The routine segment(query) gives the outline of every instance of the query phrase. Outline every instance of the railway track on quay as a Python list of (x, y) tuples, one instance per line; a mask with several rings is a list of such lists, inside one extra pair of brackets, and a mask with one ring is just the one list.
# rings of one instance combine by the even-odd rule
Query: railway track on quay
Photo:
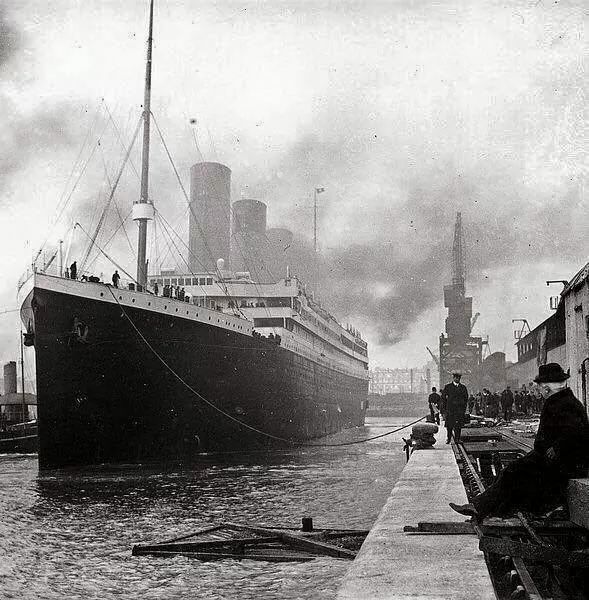
[[(517, 512), (511, 519), (488, 518), (480, 522), (465, 523), (465, 533), (468, 527), (479, 539), (479, 547), (483, 552), (499, 599), (557, 600), (570, 598), (581, 600), (589, 598), (589, 541), (588, 532), (567, 520), (562, 510), (541, 518)], [(463, 441), (452, 445), (469, 499), (485, 490), (509, 462), (533, 449), (533, 440), (528, 441), (497, 428), (471, 430), (463, 430)]]

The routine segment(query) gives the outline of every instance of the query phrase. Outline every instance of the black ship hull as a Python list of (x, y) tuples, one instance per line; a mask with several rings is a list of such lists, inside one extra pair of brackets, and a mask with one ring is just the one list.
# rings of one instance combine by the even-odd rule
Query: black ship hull
[[(186, 306), (178, 301), (169, 301), (174, 314), (164, 314), (132, 306), (34, 286), (23, 306), (23, 318), (31, 331), (35, 349), (39, 434), (39, 467), (52, 468), (68, 465), (155, 460), (187, 460), (201, 452), (258, 448), (302, 442), (364, 423), (368, 382), (365, 377), (350, 375), (291, 351), (272, 340), (178, 316)], [(100, 286), (106, 299), (113, 297), (106, 286)], [(240, 423), (268, 434), (264, 436)]]

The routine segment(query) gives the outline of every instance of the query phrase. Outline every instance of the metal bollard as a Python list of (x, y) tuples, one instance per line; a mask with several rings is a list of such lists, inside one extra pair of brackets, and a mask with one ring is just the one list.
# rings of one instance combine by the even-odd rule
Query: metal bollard
[(511, 593), (510, 598), (512, 600), (518, 600), (526, 598), (526, 592), (525, 588), (521, 585), (518, 585), (515, 590)]
[(511, 587), (514, 588), (519, 584), (520, 584), (520, 580), (518, 572), (514, 569), (513, 569), (507, 573), (504, 578), (505, 583)]

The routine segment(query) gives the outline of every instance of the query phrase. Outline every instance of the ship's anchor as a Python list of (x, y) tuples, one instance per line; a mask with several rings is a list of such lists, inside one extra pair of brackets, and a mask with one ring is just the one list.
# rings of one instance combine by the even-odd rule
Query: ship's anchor
[(77, 342), (86, 344), (89, 328), (76, 316), (74, 319), (72, 329), (72, 334), (69, 339)]
[(27, 330), (23, 335), (23, 342), (24, 346), (29, 347), (34, 345), (34, 338), (35, 338), (32, 326), (31, 320), (29, 318), (27, 326)]

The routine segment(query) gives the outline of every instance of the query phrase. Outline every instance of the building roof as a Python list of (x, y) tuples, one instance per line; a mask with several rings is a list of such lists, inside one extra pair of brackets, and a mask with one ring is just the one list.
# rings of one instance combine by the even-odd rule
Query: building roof
[(574, 290), (581, 286), (589, 277), (589, 263), (587, 263), (572, 279), (564, 288), (561, 294), (563, 296), (567, 295), (572, 290)]
[[(0, 395), (0, 405), (18, 405), (22, 404), (23, 400), (23, 396), (22, 391), (17, 393), (9, 393), (4, 395)], [(26, 405), (37, 405), (37, 399), (36, 394), (26, 393), (24, 395), (25, 396), (24, 400)]]

